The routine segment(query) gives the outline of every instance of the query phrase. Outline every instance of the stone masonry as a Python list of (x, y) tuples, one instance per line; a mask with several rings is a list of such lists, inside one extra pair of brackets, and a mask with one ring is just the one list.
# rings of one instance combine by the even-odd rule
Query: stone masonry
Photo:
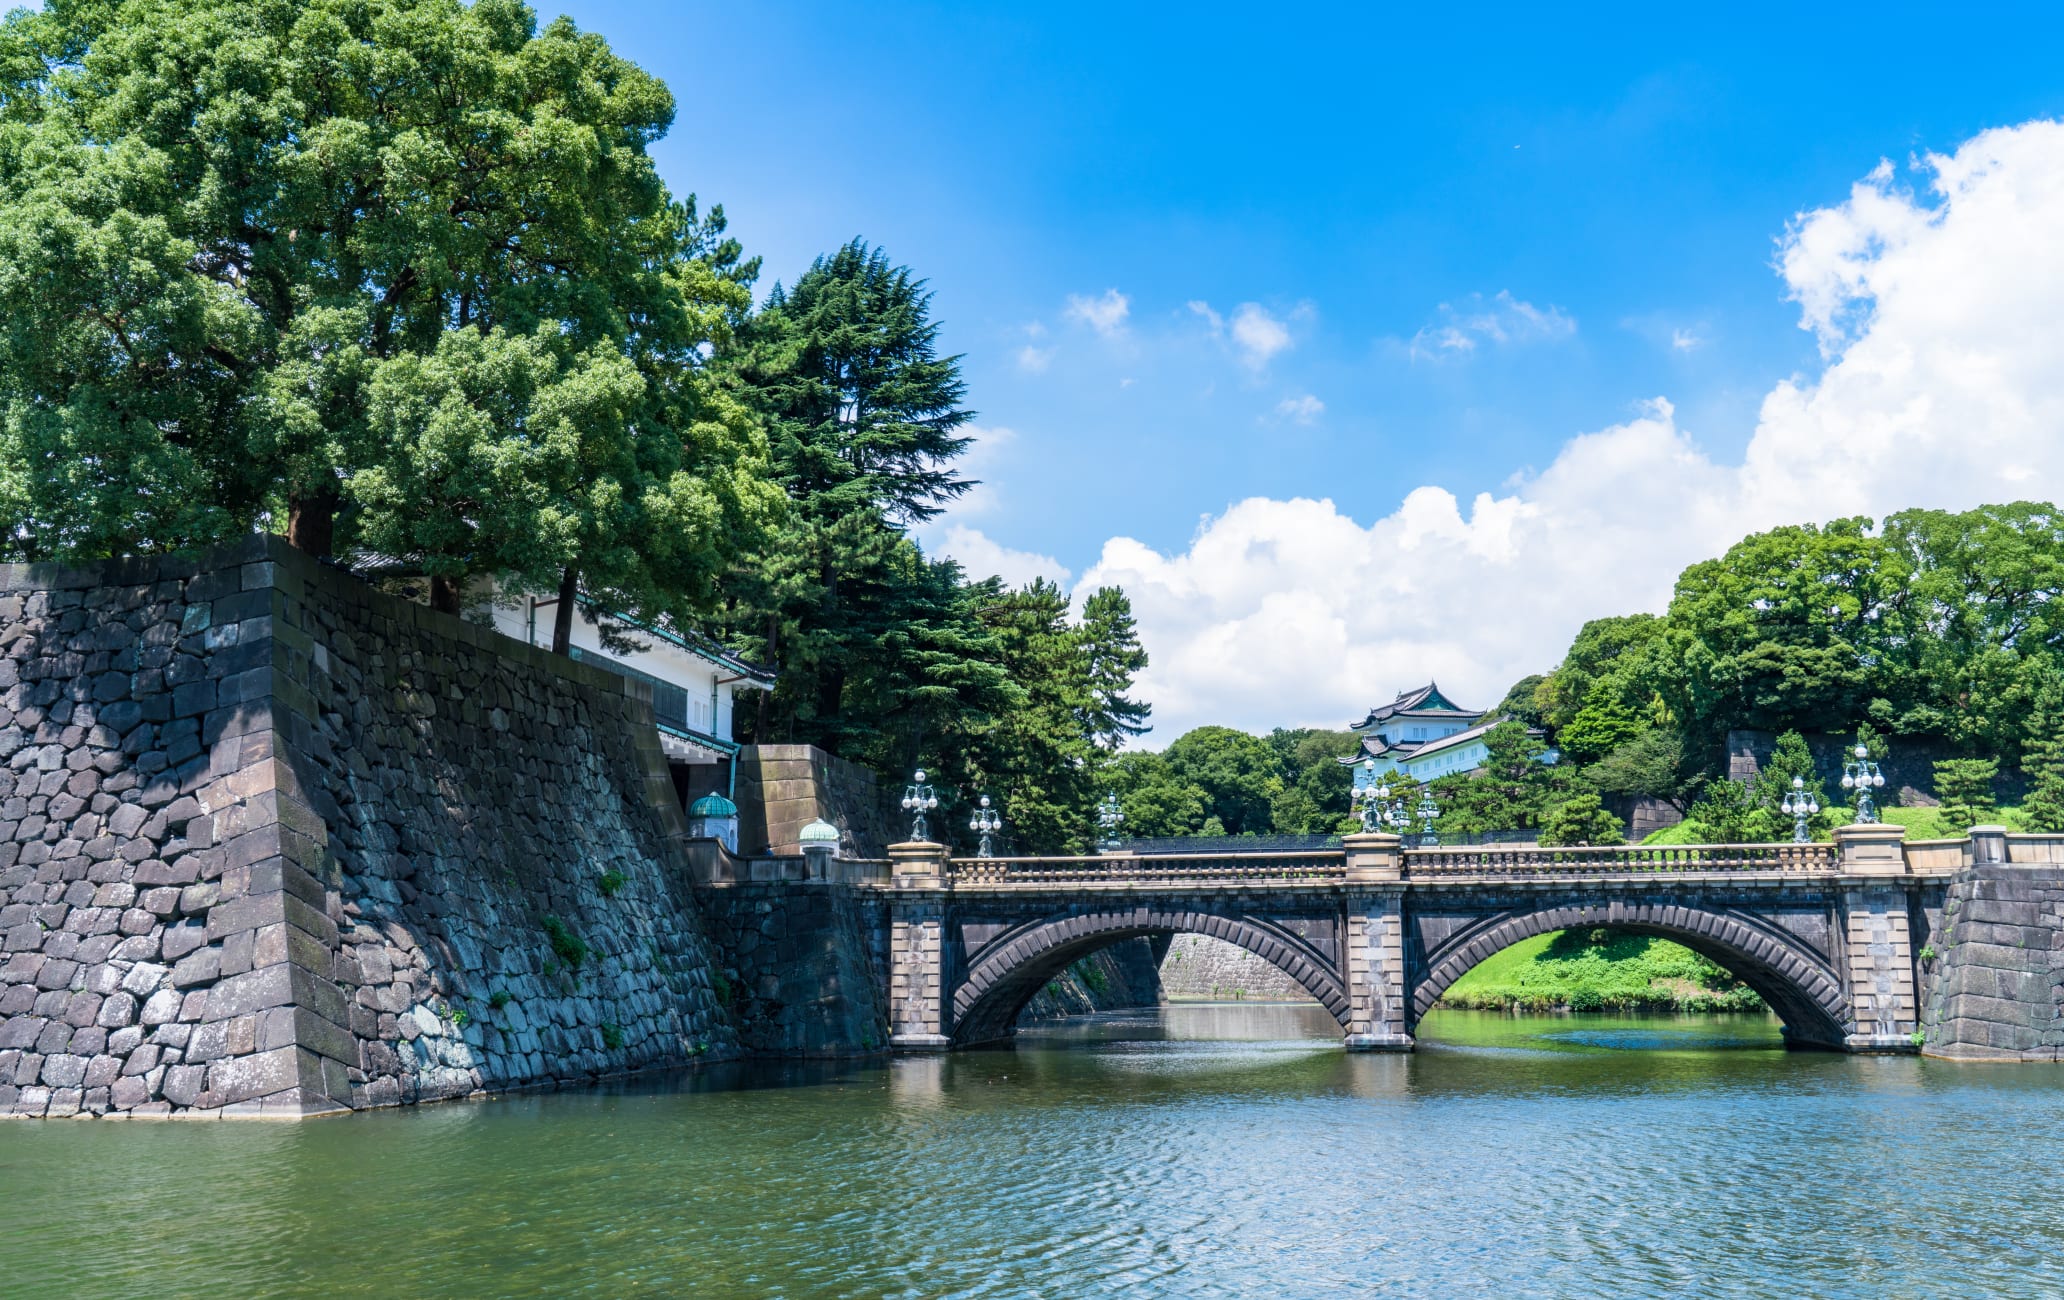
[(1925, 1054), (1959, 1059), (2064, 1061), (2064, 837), (1991, 836), (2001, 850), (1956, 875), (1950, 886), (1935, 941), (1922, 949), (1924, 967), (1933, 968), (1923, 1026)]
[(1161, 985), (1168, 999), (1238, 999), (1268, 1001), (1310, 1001), (1312, 996), (1274, 965), (1237, 945), (1202, 934), (1175, 935), (1160, 966)]
[(736, 1054), (736, 1034), (712, 992), (710, 957), (684, 868), (682, 822), (653, 732), (647, 689), (372, 590), (266, 537), (200, 556), (0, 570), (0, 1024), (0, 1112), (15, 1114), (309, 1114), (564, 1081)]
[(841, 832), (840, 856), (857, 859), (880, 859), (893, 835), (885, 800), (872, 772), (809, 745), (754, 745), (741, 750), (738, 761), (739, 848), (746, 856), (798, 854), (802, 827), (819, 818), (837, 827)]

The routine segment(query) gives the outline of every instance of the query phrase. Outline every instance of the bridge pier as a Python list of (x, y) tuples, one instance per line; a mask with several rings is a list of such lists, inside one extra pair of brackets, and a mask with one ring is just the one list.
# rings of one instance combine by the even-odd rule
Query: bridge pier
[(1409, 1009), (1405, 968), (1402, 840), (1394, 834), (1365, 833), (1347, 836), (1343, 842), (1346, 864), (1344, 968), (1352, 1015), (1343, 1042), (1349, 1051), (1411, 1051), (1415, 1043), (1406, 1025)]
[(1834, 832), (1846, 875), (1883, 878), (1846, 889), (1842, 896), (1844, 930), (1842, 947), (1852, 1018), (1842, 1046), (1850, 1052), (1914, 1052), (1920, 1017), (1915, 975), (1902, 826), (1873, 824), (1841, 827)]
[(948, 848), (924, 841), (890, 845), (889, 956), (889, 1047), (896, 1052), (943, 1052), (952, 1045), (945, 1017), (945, 979)]

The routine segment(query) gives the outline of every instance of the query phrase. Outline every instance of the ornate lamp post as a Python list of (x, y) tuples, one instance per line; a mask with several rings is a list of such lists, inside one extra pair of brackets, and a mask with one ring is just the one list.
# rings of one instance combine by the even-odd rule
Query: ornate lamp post
[(1363, 760), (1362, 769), (1367, 778), (1364, 784), (1351, 793), (1351, 810), (1360, 818), (1363, 832), (1377, 832), (1383, 829), (1383, 812), (1382, 801), (1389, 797), (1388, 787), (1377, 782), (1375, 775), (1375, 760), (1371, 758)]
[(1099, 849), (1103, 852), (1116, 852), (1121, 846), (1118, 837), (1118, 829), (1125, 820), (1116, 794), (1107, 794), (1099, 805), (1097, 820), (1099, 831)]
[(926, 773), (922, 768), (914, 772), (913, 782), (906, 790), (901, 802), (903, 810), (913, 815), (912, 841), (925, 842), (929, 840), (929, 831), (926, 814), (938, 807), (938, 801), (934, 788), (926, 782)]
[(1854, 791), (1856, 823), (1871, 824), (1879, 821), (1877, 810), (1871, 798), (1871, 791), (1884, 785), (1884, 778), (1877, 763), (1869, 759), (1867, 747), (1860, 743), (1853, 749), (1854, 758), (1845, 762), (1841, 788)]
[(1805, 790), (1803, 776), (1794, 775), (1790, 792), (1783, 796), (1780, 805), (1780, 810), (1794, 818), (1794, 843), (1806, 843), (1810, 841), (1810, 819), (1821, 810), (1816, 797)]
[(1440, 813), (1440, 809), (1429, 790), (1423, 792), (1416, 810), (1418, 821), (1422, 829), (1418, 837), (1418, 847), (1425, 848), (1439, 847), (1439, 843), (1434, 824)]
[(990, 796), (984, 795), (979, 798), (979, 805), (970, 819), (969, 828), (980, 836), (977, 857), (985, 858), (994, 857), (992, 838), (1002, 827), (1003, 823), (999, 812), (991, 807)]

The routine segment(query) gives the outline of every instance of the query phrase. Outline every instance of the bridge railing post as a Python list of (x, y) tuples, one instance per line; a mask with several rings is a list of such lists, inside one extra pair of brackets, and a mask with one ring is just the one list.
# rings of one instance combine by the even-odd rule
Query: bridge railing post
[(1342, 841), (1345, 852), (1346, 879), (1351, 882), (1401, 881), (1403, 874), (1403, 853), (1401, 837), (1394, 834), (1371, 832), (1346, 835)]
[(951, 1042), (945, 1021), (945, 934), (950, 860), (947, 846), (923, 841), (892, 844), (888, 849), (891, 879), (890, 915), (889, 1046), (895, 1052), (932, 1052), (945, 1050)]
[(1905, 829), (1895, 824), (1856, 824), (1835, 829), (1843, 875), (1860, 878), (1841, 892), (1845, 937), (1842, 954), (1850, 1011), (1844, 1044), (1851, 1052), (1912, 1052), (1919, 1018), (1908, 895), (1905, 879), (1910, 873), (1903, 842)]
[(1874, 823), (1842, 826), (1835, 829), (1834, 836), (1840, 856), (1840, 868), (1845, 874), (1864, 875), (1905, 875), (1909, 870), (1904, 849), (1905, 828), (1897, 825)]

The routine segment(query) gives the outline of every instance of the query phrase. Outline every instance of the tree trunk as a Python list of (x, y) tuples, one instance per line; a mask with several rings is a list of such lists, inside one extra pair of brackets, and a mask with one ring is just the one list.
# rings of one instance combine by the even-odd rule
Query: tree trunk
[(569, 565), (563, 571), (554, 617), (552, 652), (570, 657), (572, 646), (571, 638), (578, 593), (578, 569)]
[(290, 500), (287, 536), (290, 545), (316, 557), (327, 557), (333, 554), (335, 517), (339, 502), (338, 495), (333, 487)]
[(430, 578), (430, 607), (440, 612), (456, 615), (461, 613), (460, 586), (456, 579), (434, 575)]

